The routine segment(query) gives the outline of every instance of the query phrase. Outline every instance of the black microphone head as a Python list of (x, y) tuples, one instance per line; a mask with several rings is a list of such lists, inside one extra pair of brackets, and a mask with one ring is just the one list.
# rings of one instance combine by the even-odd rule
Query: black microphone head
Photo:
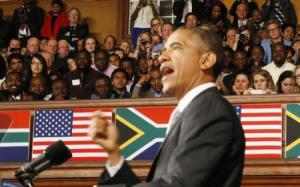
[(67, 146), (65, 146), (64, 142), (60, 140), (58, 140), (58, 141), (54, 143), (48, 147), (46, 148), (45, 153), (50, 161), (52, 165), (59, 165), (63, 163), (67, 160), (72, 157), (72, 153), (71, 152)]

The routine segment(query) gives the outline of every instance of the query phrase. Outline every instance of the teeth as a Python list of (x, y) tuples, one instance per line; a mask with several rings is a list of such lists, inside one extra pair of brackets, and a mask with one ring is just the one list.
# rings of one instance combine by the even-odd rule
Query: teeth
[(163, 67), (165, 68), (162, 68), (161, 72), (163, 76), (173, 73), (173, 69), (167, 67)]

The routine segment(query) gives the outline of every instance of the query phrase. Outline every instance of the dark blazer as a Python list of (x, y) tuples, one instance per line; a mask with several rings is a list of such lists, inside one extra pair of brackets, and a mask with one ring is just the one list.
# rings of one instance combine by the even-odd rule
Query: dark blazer
[[(169, 187), (197, 187), (201, 186), (208, 187), (239, 187), (241, 180), (244, 163), (244, 155), (245, 143), (244, 134), (238, 118), (231, 104), (220, 95), (219, 91), (215, 88), (209, 88), (197, 96), (185, 109), (177, 121), (171, 125), (171, 129), (162, 146), (158, 155), (154, 161), (147, 179), (147, 183), (136, 184), (139, 187), (156, 187), (160, 186)], [(125, 163), (115, 176), (111, 178), (106, 170), (99, 179), (99, 186), (113, 186), (110, 184), (116, 184), (121, 183), (131, 185), (138, 182), (137, 178), (126, 163)]]
[[(176, 18), (174, 22), (175, 26), (178, 27), (182, 25), (181, 22), (183, 16), (183, 12), (185, 5), (185, 1), (183, 0), (175, 0), (173, 4), (173, 12), (175, 16), (176, 14)], [(205, 8), (205, 4), (200, 2), (197, 0), (192, 0), (192, 12), (198, 15), (198, 20), (201, 20), (204, 13)]]
[(67, 40), (71, 47), (75, 49), (78, 39), (81, 39), (85, 37), (89, 34), (89, 29), (88, 25), (79, 24), (77, 25), (76, 26), (74, 31), (70, 26), (60, 28), (59, 32), (58, 33), (58, 37), (57, 35), (58, 40), (64, 39)]

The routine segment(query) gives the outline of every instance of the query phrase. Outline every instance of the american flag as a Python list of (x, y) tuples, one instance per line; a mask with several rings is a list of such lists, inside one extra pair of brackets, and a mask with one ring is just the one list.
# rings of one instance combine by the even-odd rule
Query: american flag
[(246, 143), (246, 147), (245, 154), (246, 158), (282, 158), (282, 110), (280, 104), (261, 104), (257, 105), (246, 105), (234, 106), (235, 109), (240, 119), (243, 128), (245, 133)]
[[(32, 150), (32, 158), (35, 158), (41, 154), (49, 145), (58, 140), (62, 140), (68, 146), (71, 151), (73, 156), (69, 161), (94, 161), (105, 160), (107, 157), (107, 152), (98, 145), (94, 143), (88, 135), (88, 128), (91, 123), (90, 118), (93, 112), (100, 109), (89, 109), (72, 109), (50, 110), (37, 110), (35, 113), (34, 123), (34, 127)], [(110, 121), (112, 120), (112, 109), (107, 108), (105, 109), (101, 109), (101, 111), (105, 118)]]

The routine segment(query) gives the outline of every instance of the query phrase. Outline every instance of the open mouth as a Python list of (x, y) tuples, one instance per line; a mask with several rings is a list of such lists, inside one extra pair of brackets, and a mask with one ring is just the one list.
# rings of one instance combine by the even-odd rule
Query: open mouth
[(162, 76), (165, 76), (170, 74), (174, 72), (175, 71), (171, 68), (167, 67), (163, 67), (162, 69), (161, 67), (161, 72)]

